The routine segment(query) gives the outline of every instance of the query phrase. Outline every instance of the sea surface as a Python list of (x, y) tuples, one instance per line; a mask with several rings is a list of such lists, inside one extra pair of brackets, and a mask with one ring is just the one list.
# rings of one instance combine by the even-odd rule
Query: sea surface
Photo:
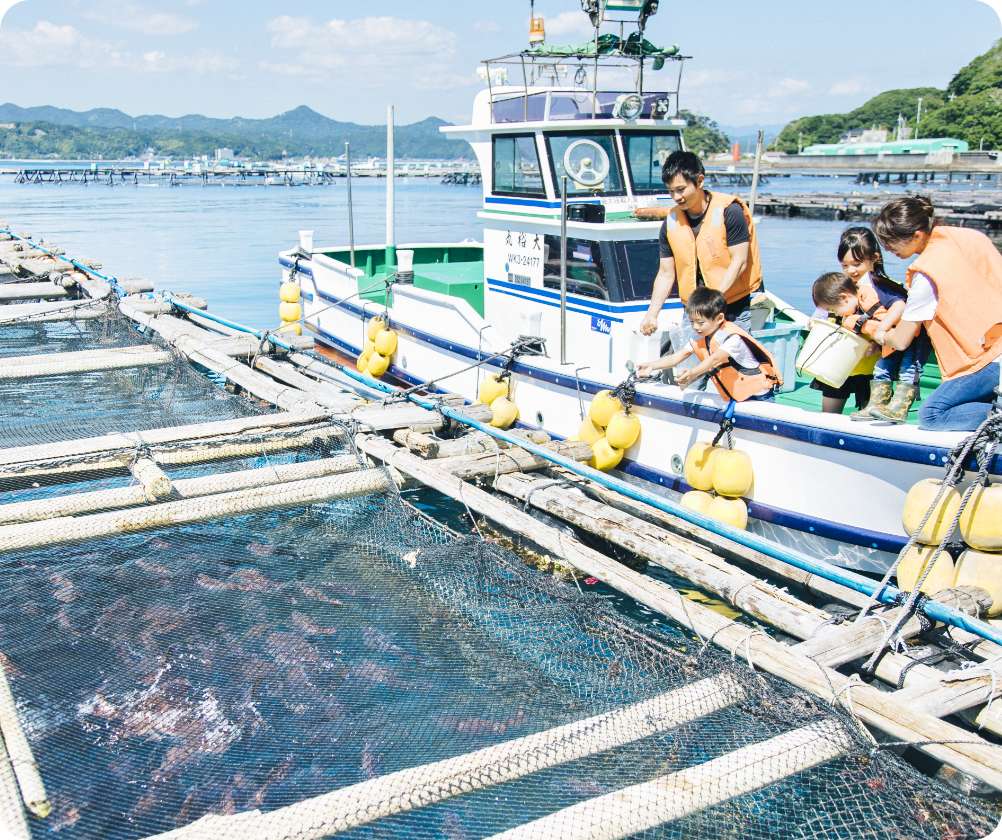
[[(102, 261), (107, 272), (122, 278), (140, 276), (151, 280), (158, 289), (190, 292), (208, 299), (211, 311), (260, 328), (275, 326), (279, 272), (276, 254), (297, 244), (299, 229), (313, 230), (318, 247), (348, 243), (345, 180), (331, 186), (293, 187), (184, 185), (180, 187), (82, 184), (17, 185), (8, 175), (0, 180), (0, 220), (57, 244), (70, 254)], [(766, 280), (770, 289), (798, 308), (811, 310), (809, 284), (822, 272), (836, 268), (835, 248), (846, 223), (769, 217), (762, 221), (759, 233)], [(396, 237), (398, 242), (481, 240), (481, 227), (476, 215), (483, 197), (479, 187), (445, 185), (424, 178), (402, 178), (396, 182)], [(353, 182), (355, 243), (385, 242), (385, 181), (359, 178)], [(859, 187), (849, 178), (771, 178), (760, 193), (859, 192), (872, 196), (901, 194), (901, 187)], [(903, 275), (901, 264), (889, 255), (888, 264), (892, 276)]]

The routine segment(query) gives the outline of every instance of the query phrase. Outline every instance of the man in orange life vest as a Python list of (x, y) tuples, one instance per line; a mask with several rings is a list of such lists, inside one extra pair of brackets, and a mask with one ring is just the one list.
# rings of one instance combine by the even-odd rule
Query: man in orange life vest
[(677, 283), (679, 296), (685, 304), (694, 290), (704, 286), (722, 292), (727, 303), (726, 319), (748, 331), (751, 327), (750, 303), (752, 294), (762, 287), (762, 274), (756, 232), (747, 206), (736, 196), (704, 190), (705, 169), (698, 156), (690, 152), (676, 151), (667, 158), (662, 168), (662, 178), (676, 206), (672, 208), (640, 208), (634, 215), (643, 220), (665, 219), (659, 235), (660, 251), (659, 271), (655, 279), (649, 308), (639, 328), (645, 336), (655, 332), (660, 309)]

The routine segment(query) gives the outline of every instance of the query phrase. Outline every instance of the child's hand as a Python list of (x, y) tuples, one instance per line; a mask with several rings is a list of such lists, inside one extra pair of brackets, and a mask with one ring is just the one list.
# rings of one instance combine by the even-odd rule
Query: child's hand
[(692, 373), (692, 369), (688, 368), (676, 374), (675, 377), (676, 383), (683, 388), (689, 385), (695, 378)]
[(842, 320), (841, 327), (854, 332), (859, 320), (859, 315), (850, 315), (843, 318)]

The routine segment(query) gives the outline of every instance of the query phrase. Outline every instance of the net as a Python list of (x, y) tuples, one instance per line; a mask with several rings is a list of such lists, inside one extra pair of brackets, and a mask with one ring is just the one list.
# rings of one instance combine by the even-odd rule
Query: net
[[(988, 806), (938, 785), (886, 750), (875, 750), (849, 716), (716, 651), (680, 628), (626, 610), (611, 592), (542, 574), (505, 545), (451, 531), (420, 512), (350, 448), (350, 435), (328, 422), (288, 449), (270, 447), (251, 432), (226, 437), (240, 457), (162, 464), (176, 491), (170, 521), (139, 521), (137, 508), (110, 507), (108, 494), (54, 527), (25, 521), (0, 526), (0, 545), (15, 528), (19, 546), (0, 552), (0, 659), (52, 804), (52, 814), (29, 822), (30, 837), (134, 839), (177, 830), (176, 837), (475, 838), (508, 832), (508, 837), (982, 837), (998, 822)], [(0, 422), (0, 445), (66, 440), (85, 434), (252, 416), (263, 409), (227, 393), (178, 361), (152, 371), (105, 371), (22, 383), (18, 391), (36, 410)], [(45, 482), (0, 481), (0, 523), (12, 503), (64, 504), (65, 496), (136, 489), (130, 473), (120, 468), (97, 476), (50, 474)], [(27, 331), (15, 354), (13, 334), (0, 327), (0, 344), (9, 355), (29, 355), (60, 330)], [(149, 341), (149, 336), (107, 334), (108, 324), (80, 322), (82, 341)]]

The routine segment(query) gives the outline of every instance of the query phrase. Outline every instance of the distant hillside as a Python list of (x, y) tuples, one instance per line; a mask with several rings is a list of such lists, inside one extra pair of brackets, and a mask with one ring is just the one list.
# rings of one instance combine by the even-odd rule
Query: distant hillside
[(986, 148), (1002, 148), (1002, 39), (988, 51), (976, 58), (956, 74), (945, 91), (934, 88), (895, 89), (880, 94), (848, 114), (831, 114), (803, 117), (788, 124), (776, 139), (775, 148), (788, 153), (797, 153), (799, 140), (805, 146), (814, 143), (835, 143), (846, 132), (853, 129), (864, 129), (875, 125), (893, 128), (900, 113), (914, 126), (918, 96), (923, 98), (920, 131), (922, 137), (949, 136), (965, 140), (975, 149), (983, 142)]
[[(25, 108), (9, 103), (0, 106), (0, 124), (14, 124), (14, 129), (0, 129), (0, 155), (13, 158), (28, 157), (52, 158), (135, 157), (152, 148), (158, 156), (188, 157), (214, 153), (215, 148), (229, 147), (242, 156), (264, 159), (306, 155), (328, 157), (343, 154), (345, 141), (350, 142), (354, 157), (385, 154), (385, 126), (368, 126), (329, 119), (304, 105), (268, 119), (217, 119), (194, 114), (176, 118), (157, 115), (131, 116), (115, 109), (95, 109), (81, 113), (49, 106)], [(446, 122), (433, 116), (420, 122), (396, 127), (395, 148), (400, 157), (453, 159), (473, 156), (467, 143), (447, 140), (437, 129)]]

